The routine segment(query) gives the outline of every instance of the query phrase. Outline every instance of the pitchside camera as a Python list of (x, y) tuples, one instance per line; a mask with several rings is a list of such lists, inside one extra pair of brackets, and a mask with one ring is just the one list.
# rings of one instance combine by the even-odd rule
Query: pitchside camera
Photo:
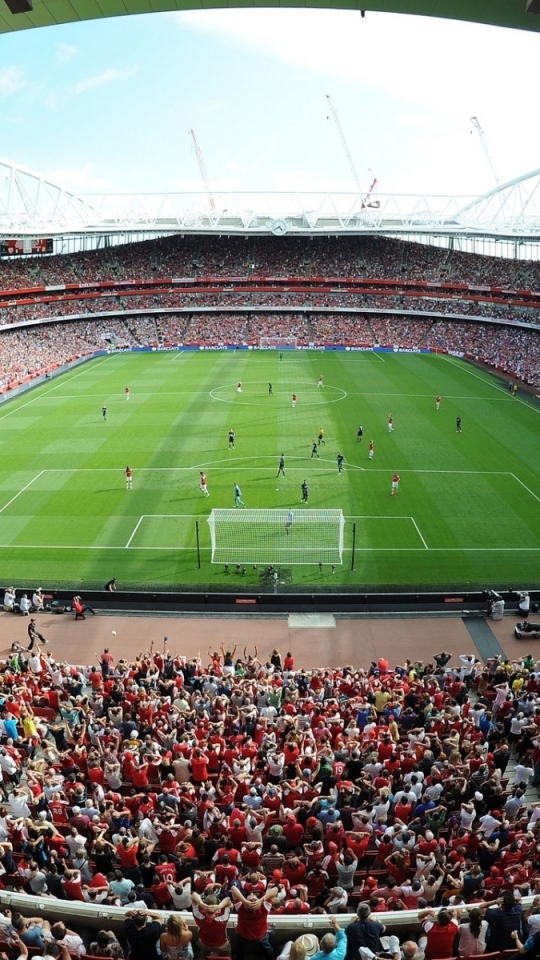
[(492, 590), (486, 590), (481, 592), (488, 600), (493, 601), (501, 600), (502, 598), (500, 594), (496, 591)]

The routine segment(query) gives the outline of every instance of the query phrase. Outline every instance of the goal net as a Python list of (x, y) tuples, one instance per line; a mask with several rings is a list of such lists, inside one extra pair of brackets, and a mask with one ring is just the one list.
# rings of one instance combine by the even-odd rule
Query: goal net
[(260, 336), (259, 349), (293, 350), (297, 348), (297, 338), (291, 337), (268, 337)]
[(337, 509), (320, 510), (316, 509), (297, 510), (279, 509), (213, 509), (208, 519), (211, 537), (211, 563), (294, 564), (342, 563), (344, 532), (344, 517), (342, 511)]

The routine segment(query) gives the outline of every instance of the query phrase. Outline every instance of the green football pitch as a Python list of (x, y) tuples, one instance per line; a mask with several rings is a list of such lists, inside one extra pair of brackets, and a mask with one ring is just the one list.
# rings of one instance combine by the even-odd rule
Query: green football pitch
[[(19, 586), (100, 586), (114, 574), (121, 588), (147, 585), (154, 589), (227, 588), (255, 590), (263, 573), (247, 562), (245, 574), (237, 574), (233, 546), (229, 571), (211, 562), (209, 510), (234, 507), (233, 485), (238, 482), (247, 508), (301, 509), (301, 482), (309, 481), (309, 509), (341, 509), (345, 518), (343, 562), (335, 567), (284, 563), (291, 589), (470, 588), (493, 586), (537, 587), (540, 580), (540, 408), (532, 397), (509, 397), (504, 382), (457, 359), (443, 356), (352, 352), (285, 351), (281, 362), (277, 351), (190, 351), (113, 355), (97, 358), (1, 407), (0, 521), (1, 579)], [(320, 458), (311, 458), (312, 444), (322, 426), (326, 443), (319, 447)], [(279, 454), (286, 458), (286, 478), (276, 479)], [(207, 473), (209, 498), (199, 490), (199, 471)], [(391, 479), (396, 470), (401, 478), (398, 496), (391, 496)], [(125, 465), (133, 468), (133, 489), (125, 490)], [(341, 451), (345, 458), (344, 473), (338, 474), (336, 456)], [(235, 449), (228, 450), (228, 431), (236, 431)], [(353, 528), (356, 532), (355, 563), (351, 570)], [(196, 521), (200, 536), (200, 569), (196, 549)], [(374, 459), (368, 460), (368, 440), (374, 439)], [(388, 415), (394, 416), (394, 433), (388, 433)], [(462, 416), (462, 433), (456, 433), (456, 416)], [(357, 442), (358, 424), (364, 427), (363, 441)], [(295, 410), (290, 402), (293, 391), (299, 396)], [(435, 395), (443, 396), (437, 411)], [(316, 386), (321, 373), (325, 387)]]

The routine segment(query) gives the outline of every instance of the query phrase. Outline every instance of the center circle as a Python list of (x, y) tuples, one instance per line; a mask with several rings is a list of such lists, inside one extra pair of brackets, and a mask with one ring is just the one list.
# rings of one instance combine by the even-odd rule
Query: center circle
[(347, 397), (347, 392), (340, 388), (326, 384), (320, 389), (313, 380), (282, 380), (277, 384), (273, 384), (273, 392), (269, 395), (268, 381), (241, 381), (242, 385), (241, 393), (237, 390), (238, 381), (222, 384), (209, 391), (210, 397), (215, 400), (226, 403), (240, 402), (249, 405), (267, 406), (276, 400), (290, 406), (293, 392), (297, 395), (297, 402), (298, 408), (321, 405), (341, 401)]

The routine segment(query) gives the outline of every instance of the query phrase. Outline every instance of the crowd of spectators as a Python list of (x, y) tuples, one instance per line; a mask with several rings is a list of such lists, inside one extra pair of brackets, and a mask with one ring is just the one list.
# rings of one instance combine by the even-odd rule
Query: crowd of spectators
[[(494, 366), (536, 387), (540, 387), (540, 352), (535, 308), (523, 306), (519, 295), (487, 293), (490, 283), (514, 290), (540, 290), (540, 268), (537, 263), (489, 258), (381, 237), (331, 238), (251, 238), (173, 237), (65, 256), (45, 256), (0, 261), (0, 289), (72, 283), (86, 283), (85, 296), (69, 291), (49, 291), (47, 296), (34, 294), (32, 302), (18, 303), (14, 294), (0, 312), (0, 322), (15, 327), (1, 332), (0, 385), (3, 389), (99, 349), (185, 345), (258, 347), (266, 339), (288, 340), (302, 347), (332, 345), (440, 350), (459, 354)], [(437, 294), (401, 288), (392, 293), (376, 282), (389, 279), (430, 280), (442, 284), (451, 278), (481, 285), (486, 293), (438, 289)], [(372, 277), (371, 293), (316, 287), (296, 291), (283, 282), (287, 277), (331, 278), (334, 273), (340, 282), (353, 277)], [(204, 292), (172, 284), (171, 277), (222, 277), (222, 287)], [(226, 281), (238, 278), (276, 277), (268, 290), (237, 290)], [(110, 279), (127, 285), (114, 293), (91, 287)], [(168, 276), (159, 289), (146, 290), (137, 283)], [(67, 298), (51, 302), (51, 296)]]
[(248, 344), (258, 347), (263, 338), (274, 338), (304, 346), (335, 344), (371, 348), (377, 345), (409, 350), (429, 349), (457, 354), (491, 365), (535, 387), (540, 387), (540, 337), (536, 331), (518, 327), (457, 320), (376, 315), (372, 314), (325, 314), (313, 316), (280, 313), (248, 315), (231, 313), (172, 314), (137, 314), (88, 320), (57, 322), (3, 331), (1, 335), (0, 372), (0, 389), (40, 375), (73, 359), (90, 355), (100, 350), (132, 348), (140, 346), (159, 347), (200, 344), (213, 347)]
[(4, 290), (73, 283), (89, 284), (106, 281), (152, 280), (161, 277), (243, 277), (328, 277), (343, 278), (366, 277), (399, 280), (449, 281), (540, 291), (540, 267), (538, 261), (523, 261), (484, 256), (386, 237), (369, 236), (309, 238), (174, 236), (73, 254), (0, 260), (0, 289)]
[(425, 312), (433, 315), (450, 314), (458, 316), (469, 315), (487, 319), (499, 319), (511, 322), (537, 324), (537, 308), (506, 301), (494, 302), (466, 296), (437, 297), (423, 295), (405, 295), (399, 292), (379, 294), (339, 293), (313, 294), (284, 292), (280, 293), (241, 293), (230, 291), (226, 287), (219, 293), (187, 293), (175, 290), (127, 295), (104, 296), (98, 293), (92, 297), (87, 295), (79, 299), (71, 295), (63, 298), (37, 297), (31, 302), (15, 303), (0, 308), (0, 325), (17, 324), (60, 317), (167, 309), (177, 309), (188, 313), (212, 309), (244, 309), (248, 323), (250, 314), (260, 313), (266, 308), (295, 310), (300, 316), (297, 323), (302, 323), (302, 313), (317, 316), (323, 310), (355, 311), (369, 310), (378, 311), (394, 310), (403, 313)]
[[(237, 910), (235, 958), (257, 942), (268, 958), (275, 956), (268, 929), (274, 916), (328, 915), (332, 932), (323, 936), (317, 957), (369, 959), (386, 951), (393, 960), (435, 960), (501, 950), (536, 951), (540, 930), (540, 804), (524, 802), (528, 784), (540, 786), (540, 663), (530, 654), (514, 662), (495, 657), (482, 664), (474, 655), (438, 653), (430, 663), (407, 661), (393, 668), (383, 656), (368, 668), (297, 669), (293, 655), (275, 650), (265, 663), (244, 649), (209, 649), (207, 661), (151, 648), (131, 661), (119, 660), (107, 648), (87, 667), (59, 663), (39, 645), (29, 653), (15, 652), (0, 668), (0, 886), (22, 894), (125, 908), (125, 939), (135, 960), (156, 960), (157, 943), (165, 960), (192, 958), (194, 929), (203, 956), (230, 954), (227, 921)], [(121, 959), (124, 947), (106, 930), (90, 940), (60, 923), (51, 924), (29, 911), (0, 914), (0, 931), (16, 957), (29, 948), (45, 958), (84, 954)], [(383, 942), (385, 912), (417, 909), (423, 925), (419, 942)], [(288, 945), (291, 960), (308, 956), (305, 940)], [(339, 914), (356, 915), (341, 931)], [(520, 901), (529, 894), (535, 899), (526, 911)]]

